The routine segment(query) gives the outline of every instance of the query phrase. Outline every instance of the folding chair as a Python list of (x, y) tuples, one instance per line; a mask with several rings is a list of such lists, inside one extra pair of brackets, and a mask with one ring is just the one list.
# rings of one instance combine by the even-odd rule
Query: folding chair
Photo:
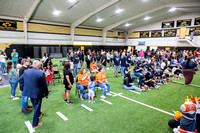
[(62, 83), (62, 78), (60, 74), (59, 70), (54, 70), (53, 78), (53, 83), (55, 87), (55, 81), (54, 80), (56, 80), (61, 83)]

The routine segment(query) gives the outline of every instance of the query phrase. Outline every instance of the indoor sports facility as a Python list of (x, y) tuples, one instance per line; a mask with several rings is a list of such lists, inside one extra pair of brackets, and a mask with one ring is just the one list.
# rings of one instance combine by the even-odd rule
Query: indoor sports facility
[(0, 0), (0, 114), (0, 133), (62, 133), (66, 132), (73, 133), (184, 133), (200, 133), (200, 84), (199, 80), (200, 76), (200, 0)]

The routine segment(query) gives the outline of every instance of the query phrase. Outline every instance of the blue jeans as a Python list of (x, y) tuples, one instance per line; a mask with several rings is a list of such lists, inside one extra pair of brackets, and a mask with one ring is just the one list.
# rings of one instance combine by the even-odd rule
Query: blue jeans
[(13, 61), (14, 65), (15, 70), (16, 69), (17, 61)]
[(132, 82), (134, 82), (135, 81), (137, 77), (135, 75), (131, 74), (132, 79), (133, 77)]
[(78, 75), (77, 71), (78, 67), (78, 64), (74, 64), (73, 73), (74, 76)]
[(97, 62), (97, 65), (99, 69), (100, 67), (100, 62)]
[(128, 90), (132, 90), (141, 91), (143, 90), (135, 86), (127, 87), (129, 86), (124, 85), (124, 88)]
[(0, 62), (1, 66), (2, 75), (3, 74), (5, 74), (6, 70), (6, 64), (4, 62)]
[(79, 68), (83, 67), (82, 66), (81, 64), (82, 60), (79, 60), (78, 67)]
[(11, 79), (13, 78), (9, 79), (9, 82), (11, 86), (11, 96), (14, 97), (15, 97), (15, 92), (18, 84), (18, 80), (16, 79)]
[(80, 95), (83, 95), (84, 88), (87, 88), (87, 86), (84, 86), (79, 83), (77, 83), (77, 88), (80, 89)]
[(121, 75), (123, 78), (125, 74), (124, 73), (124, 69), (127, 67), (121, 66)]
[(139, 72), (134, 72), (134, 76), (135, 74), (138, 78), (139, 76), (139, 80), (143, 75), (143, 74)]
[[(104, 84), (100, 83), (97, 85), (102, 88), (103, 88), (102, 94), (103, 96), (106, 90), (106, 88)], [(107, 93), (110, 93), (110, 83), (105, 84), (107, 85)], [(105, 83), (105, 82), (104, 81), (104, 83)]]
[[(22, 105), (22, 110), (27, 110), (28, 104), (28, 97), (22, 95), (21, 101)], [(22, 91), (22, 93), (23, 93), (23, 92)]]

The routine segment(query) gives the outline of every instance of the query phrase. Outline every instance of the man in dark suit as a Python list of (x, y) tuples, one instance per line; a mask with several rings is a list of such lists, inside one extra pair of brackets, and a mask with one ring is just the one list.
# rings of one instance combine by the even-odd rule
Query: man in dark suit
[(42, 122), (40, 122), (38, 123), (40, 117), (42, 116), (43, 112), (41, 109), (42, 98), (44, 97), (48, 98), (48, 89), (44, 72), (40, 71), (40, 69), (42, 66), (40, 62), (41, 61), (35, 60), (33, 63), (33, 68), (28, 70), (24, 71), (24, 73), (20, 78), (19, 80), (20, 86), (24, 88), (22, 95), (25, 96), (30, 97), (32, 103), (34, 108), (34, 114), (33, 119), (32, 126), (34, 129), (42, 125)]

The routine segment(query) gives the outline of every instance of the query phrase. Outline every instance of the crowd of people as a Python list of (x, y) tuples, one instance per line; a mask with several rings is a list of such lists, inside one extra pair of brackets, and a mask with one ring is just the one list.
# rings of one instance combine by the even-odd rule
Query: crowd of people
[[(68, 104), (74, 104), (70, 100), (70, 92), (73, 86), (75, 79), (76, 81), (76, 88), (80, 90), (80, 101), (84, 100), (83, 94), (88, 94), (88, 102), (94, 103), (95, 88), (98, 87), (102, 88), (102, 93), (100, 97), (104, 99), (108, 96), (111, 96), (110, 92), (111, 84), (107, 80), (105, 69), (109, 70), (109, 69), (113, 68), (113, 78), (118, 78), (120, 72), (123, 79), (123, 83), (124, 89), (134, 90), (144, 92), (153, 88), (160, 90), (159, 85), (167, 84), (168, 81), (172, 81), (170, 77), (181, 79), (183, 74), (185, 78), (185, 86), (191, 83), (193, 76), (198, 69), (198, 67), (200, 60), (200, 54), (198, 50), (193, 51), (184, 50), (180, 51), (174, 50), (148, 50), (144, 51), (142, 50), (132, 52), (124, 50), (117, 51), (111, 50), (92, 51), (89, 49), (86, 53), (83, 51), (70, 49), (67, 53), (66, 57), (66, 61), (63, 62), (64, 69), (63, 70), (63, 84), (65, 85), (64, 94), (64, 101)], [(43, 113), (41, 107), (42, 97), (48, 97), (51, 92), (51, 86), (53, 79), (54, 71), (53, 64), (47, 53), (45, 53), (42, 59), (42, 64), (37, 58), (33, 63), (29, 57), (25, 58), (21, 58), (14, 48), (11, 57), (11, 61), (7, 62), (7, 69), (6, 66), (6, 62), (7, 56), (5, 52), (0, 51), (0, 60), (2, 75), (8, 75), (11, 88), (11, 96), (12, 100), (16, 100), (20, 99), (15, 94), (17, 85), (22, 96), (21, 100), (23, 113), (29, 113), (32, 111), (27, 109), (34, 107), (33, 129), (43, 124), (38, 122)], [(30, 98), (33, 106), (28, 105), (28, 98)], [(86, 69), (84, 66), (84, 62), (86, 62)]]

